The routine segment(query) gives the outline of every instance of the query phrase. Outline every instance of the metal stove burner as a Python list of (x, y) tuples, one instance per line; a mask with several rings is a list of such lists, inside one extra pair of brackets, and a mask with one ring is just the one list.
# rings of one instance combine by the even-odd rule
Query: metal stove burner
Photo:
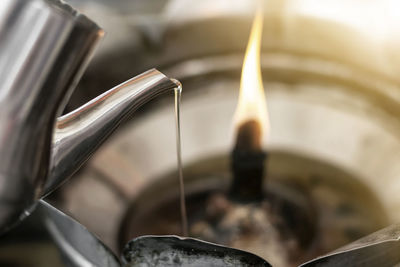
[[(268, 178), (266, 185), (266, 199), (258, 204), (249, 204), (233, 202), (226, 197), (227, 183), (231, 176), (227, 156), (213, 157), (188, 165), (184, 170), (186, 180), (188, 213), (191, 236), (208, 241), (249, 251), (266, 259), (274, 266), (294, 266), (337, 248), (375, 231), (387, 225), (388, 221), (382, 206), (371, 191), (360, 183), (357, 178), (333, 166), (317, 160), (298, 155), (276, 151), (270, 151), (268, 169)], [(132, 203), (125, 216), (120, 233), (120, 245), (122, 246), (135, 237), (152, 234), (160, 235), (171, 234), (180, 235), (180, 217), (176, 211), (179, 206), (179, 197), (176, 176), (175, 171), (148, 185)]]

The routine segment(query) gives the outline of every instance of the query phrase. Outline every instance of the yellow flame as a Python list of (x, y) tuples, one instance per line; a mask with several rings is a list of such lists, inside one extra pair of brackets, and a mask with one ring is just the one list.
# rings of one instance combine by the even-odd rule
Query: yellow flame
[(262, 131), (265, 132), (269, 124), (268, 119), (267, 108), (263, 85), (260, 64), (260, 49), (262, 36), (263, 18), (263, 14), (262, 9), (259, 8), (256, 13), (253, 23), (244, 59), (241, 77), (239, 98), (237, 107), (235, 113), (234, 120), (236, 125), (239, 125), (244, 122), (250, 120), (256, 120), (260, 123)]

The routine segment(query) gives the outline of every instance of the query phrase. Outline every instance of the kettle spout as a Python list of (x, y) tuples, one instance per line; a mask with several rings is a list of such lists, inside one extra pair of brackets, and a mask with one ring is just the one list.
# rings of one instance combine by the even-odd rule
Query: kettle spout
[(179, 87), (176, 83), (157, 70), (152, 69), (125, 82), (113, 88), (99, 96), (77, 109), (57, 119), (55, 132), (53, 136), (52, 153), (50, 163), (49, 176), (45, 185), (44, 195), (50, 193), (84, 164), (96, 150), (117, 127), (121, 122), (138, 108), (156, 96)]

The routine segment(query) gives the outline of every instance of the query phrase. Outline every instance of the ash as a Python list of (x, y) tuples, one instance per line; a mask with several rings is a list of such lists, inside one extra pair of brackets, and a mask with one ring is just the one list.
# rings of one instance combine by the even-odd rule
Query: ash
[(294, 266), (297, 264), (292, 260), (299, 249), (296, 239), (286, 235), (283, 239), (281, 231), (277, 227), (283, 219), (272, 213), (270, 205), (267, 200), (253, 203), (243, 203), (231, 201), (223, 193), (215, 193), (208, 198), (206, 205), (206, 215), (204, 219), (196, 222), (190, 226), (190, 231), (192, 235), (201, 239), (221, 244), (248, 251), (266, 259), (274, 266)]

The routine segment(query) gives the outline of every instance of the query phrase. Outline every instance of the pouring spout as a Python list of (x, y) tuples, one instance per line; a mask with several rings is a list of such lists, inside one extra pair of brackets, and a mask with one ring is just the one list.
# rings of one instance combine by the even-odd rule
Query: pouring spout
[(53, 136), (52, 153), (48, 180), (45, 186), (44, 196), (51, 192), (68, 178), (84, 164), (96, 150), (117, 127), (126, 118), (141, 106), (153, 98), (168, 91), (171, 91), (178, 86), (174, 81), (168, 78), (156, 69), (152, 69), (127, 81), (113, 88), (99, 96), (77, 109), (57, 119), (55, 132)]

